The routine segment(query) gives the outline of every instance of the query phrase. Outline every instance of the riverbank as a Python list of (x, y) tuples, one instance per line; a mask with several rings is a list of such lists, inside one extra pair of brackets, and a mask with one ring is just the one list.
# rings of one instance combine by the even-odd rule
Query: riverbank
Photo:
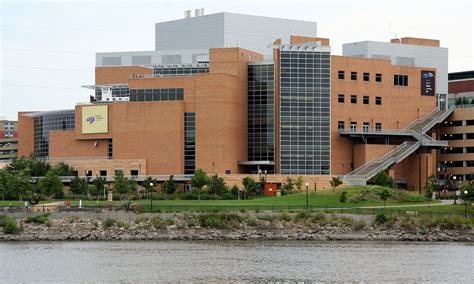
[(301, 212), (295, 213), (256, 214), (249, 213), (235, 214), (135, 214), (131, 213), (109, 214), (105, 213), (36, 215), (31, 216), (15, 215), (6, 218), (15, 218), (18, 230), (13, 233), (0, 232), (0, 241), (58, 241), (75, 240), (79, 241), (146, 240), (309, 240), (394, 241), (437, 241), (470, 242), (474, 241), (474, 232), (472, 220), (458, 217), (419, 218), (410, 216), (400, 217), (361, 215), (341, 215)]

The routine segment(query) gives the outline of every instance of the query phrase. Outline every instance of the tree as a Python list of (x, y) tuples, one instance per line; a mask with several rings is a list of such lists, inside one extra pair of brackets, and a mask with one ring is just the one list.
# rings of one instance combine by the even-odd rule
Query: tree
[(384, 201), (384, 207), (385, 209), (387, 199), (391, 196), (391, 195), (388, 189), (386, 188), (385, 187), (379, 195), (381, 200)]
[(339, 200), (343, 208), (343, 204), (346, 203), (347, 199), (347, 191), (342, 191), (339, 197)]
[(177, 189), (177, 185), (174, 179), (174, 175), (170, 175), (169, 179), (163, 183), (162, 188), (163, 189), (165, 193), (169, 194), (173, 194), (175, 193)]
[(304, 181), (302, 176), (300, 176), (294, 181), (294, 185), (295, 185), (297, 190), (300, 191), (302, 190), (303, 185)]
[(203, 187), (209, 184), (209, 178), (207, 174), (204, 170), (200, 169), (197, 169), (194, 174), (194, 175), (191, 179), (191, 183), (193, 187), (200, 191)]
[(295, 187), (295, 183), (294, 180), (289, 177), (287, 177), (286, 182), (282, 183), (281, 187), (281, 191), (282, 195), (291, 194)]
[(425, 187), (426, 190), (424, 195), (425, 195), (426, 198), (430, 200), (432, 197), (434, 191), (438, 188), (437, 183), (438, 185), (438, 181), (436, 175), (433, 174), (428, 177)]
[(74, 169), (73, 168), (63, 162), (61, 162), (51, 168), (58, 176), (72, 176), (75, 174), (73, 173)]
[(88, 190), (87, 190), (89, 193), (90, 194), (93, 196), (96, 195), (94, 196), (98, 196), (98, 192), (97, 187), (95, 184), (92, 184), (88, 186)]
[(45, 176), (47, 172), (51, 169), (51, 166), (47, 163), (41, 160), (37, 159), (33, 154), (28, 157), (22, 157), (18, 159), (13, 160), (5, 169), (13, 174), (23, 172), (33, 177), (40, 177)]
[(143, 179), (142, 185), (147, 193), (151, 193), (155, 188), (157, 184), (157, 180), (152, 178), (153, 177), (147, 177), (144, 181)]
[(105, 187), (106, 183), (107, 183), (105, 178), (99, 177), (97, 177), (93, 184), (95, 185), (96, 189), (96, 194), (97, 196), (104, 192)]
[(393, 177), (389, 176), (385, 171), (380, 171), (380, 172), (376, 174), (376, 175), (373, 179), (374, 183), (381, 186), (393, 188), (395, 187), (395, 185)]
[(340, 177), (334, 176), (333, 176), (330, 182), (331, 187), (332, 185), (333, 190), (334, 190), (340, 185), (343, 183)]
[(129, 195), (132, 191), (136, 189), (136, 185), (135, 181), (125, 177), (122, 171), (118, 171), (114, 179), (113, 191), (117, 192), (122, 198), (122, 195)]
[(244, 178), (243, 177), (242, 183), (244, 187), (245, 191), (246, 194), (249, 195), (256, 196), (259, 191), (259, 186), (257, 182), (252, 178), (248, 176)]
[(228, 191), (227, 187), (223, 179), (216, 174), (216, 175), (211, 176), (209, 183), (208, 190), (210, 194), (214, 194), (216, 197), (221, 196), (226, 192)]
[(70, 185), (70, 189), (73, 194), (79, 195), (83, 195), (87, 192), (88, 188), (88, 184), (86, 180), (84, 178), (80, 178), (77, 176), (75, 176)]
[(57, 174), (52, 170), (49, 170), (44, 177), (39, 180), (39, 188), (41, 193), (49, 197), (54, 196), (54, 198), (59, 199), (63, 198), (64, 196), (64, 188), (61, 180)]
[(240, 192), (238, 187), (235, 183), (231, 188), (230, 191), (231, 193), (234, 197), (235, 198), (239, 197), (239, 192)]

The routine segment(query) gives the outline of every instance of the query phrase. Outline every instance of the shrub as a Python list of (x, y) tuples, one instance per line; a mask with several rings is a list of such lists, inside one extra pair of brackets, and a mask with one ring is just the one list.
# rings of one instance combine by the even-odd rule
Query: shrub
[(3, 226), (5, 222), (6, 219), (10, 218), (9, 216), (5, 215), (0, 215), (0, 226)]
[(116, 221), (115, 219), (107, 218), (102, 224), (103, 228), (106, 229), (107, 229), (113, 226), (114, 224), (115, 226)]
[(314, 214), (311, 219), (313, 223), (325, 222), (326, 220), (326, 215), (325, 217), (324, 213), (318, 212), (319, 213)]
[(27, 223), (43, 224), (47, 221), (49, 220), (49, 215), (51, 215), (47, 213), (45, 214), (41, 214), (32, 216), (28, 216), (25, 221)]
[(198, 220), (197, 219), (194, 215), (187, 213), (184, 214), (184, 219), (188, 227), (193, 227), (197, 225), (198, 224)]
[(258, 217), (258, 219), (266, 221), (270, 221), (270, 222), (274, 220), (275, 219), (274, 216), (270, 215), (269, 215), (265, 214), (267, 215), (262, 215)]
[(229, 223), (234, 222), (240, 222), (242, 218), (238, 215), (234, 214), (203, 214), (199, 216), (199, 222), (201, 227), (214, 228), (222, 229), (227, 227)]
[(355, 230), (360, 230), (364, 229), (366, 225), (365, 221), (361, 220), (360, 220), (356, 222), (355, 222), (354, 226)]
[(285, 212), (283, 212), (279, 215), (278, 219), (281, 221), (291, 221), (291, 218), (289, 214)]
[(18, 227), (16, 219), (6, 216), (6, 218), (3, 218), (2, 224), (4, 233), (7, 234), (17, 234), (21, 232), (21, 229)]
[(156, 227), (160, 227), (164, 222), (163, 218), (159, 217), (161, 216), (155, 215), (157, 216), (154, 216), (151, 220), (152, 225)]
[(257, 225), (257, 219), (254, 217), (249, 217), (247, 220), (247, 225), (254, 227), (258, 226)]
[(305, 210), (303, 211), (298, 212), (295, 216), (295, 221), (302, 220), (306, 220), (310, 218), (311, 217), (311, 213), (308, 211)]
[(170, 217), (166, 218), (166, 223), (169, 227), (170, 226), (175, 224), (175, 219), (173, 217)]
[(381, 213), (379, 214), (377, 214), (375, 219), (375, 223), (380, 224), (384, 224), (388, 221), (388, 217), (385, 214)]
[(118, 220), (116, 223), (119, 228), (123, 228), (127, 229), (129, 228), (129, 224), (126, 222), (122, 220)]
[(389, 176), (385, 171), (380, 171), (380, 172), (376, 174), (376, 175), (373, 179), (374, 183), (381, 186), (393, 188), (395, 187), (395, 185), (393, 177)]
[(73, 223), (78, 222), (81, 220), (81, 217), (77, 215), (73, 215), (68, 218), (69, 219), (69, 223)]

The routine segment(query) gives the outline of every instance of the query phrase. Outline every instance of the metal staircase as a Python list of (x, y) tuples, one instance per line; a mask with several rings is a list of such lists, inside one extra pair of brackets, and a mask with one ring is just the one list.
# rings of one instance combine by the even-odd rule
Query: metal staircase
[(423, 146), (428, 147), (440, 147), (447, 146), (447, 141), (442, 141), (436, 140), (426, 134), (432, 127), (446, 119), (454, 110), (454, 106), (445, 111), (437, 108), (420, 119), (415, 121), (399, 132), (408, 133), (416, 139), (415, 141), (406, 141), (381, 157), (371, 160), (362, 166), (347, 174), (343, 178), (344, 181), (352, 185), (365, 185), (367, 181), (373, 177), (379, 172), (396, 163), (400, 162), (413, 153), (419, 148)]

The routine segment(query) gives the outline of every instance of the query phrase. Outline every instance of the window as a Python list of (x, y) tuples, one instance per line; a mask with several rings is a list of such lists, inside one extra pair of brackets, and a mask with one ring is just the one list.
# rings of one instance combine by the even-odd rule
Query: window
[(345, 72), (343, 71), (338, 71), (338, 79), (344, 80), (345, 78)]
[(130, 102), (143, 101), (157, 101), (180, 100), (184, 99), (184, 88), (164, 88), (162, 89), (135, 89), (137, 90), (131, 89), (130, 92)]
[(99, 176), (103, 177), (107, 176), (107, 171), (105, 170), (100, 170), (99, 172)]
[(377, 82), (382, 82), (382, 74), (380, 73), (376, 73), (375, 80)]
[(357, 96), (355, 95), (351, 95), (351, 102), (352, 104), (356, 104), (357, 102)]
[(338, 102), (340, 103), (344, 103), (345, 98), (344, 94), (339, 94), (338, 97)]
[(363, 73), (363, 81), (369, 81), (370, 77), (370, 73)]
[(382, 128), (382, 124), (381, 123), (377, 123), (376, 122), (375, 127), (376, 132), (381, 132)]
[(369, 130), (369, 122), (364, 122), (363, 125), (363, 132), (368, 132)]
[(376, 97), (375, 100), (375, 104), (377, 105), (381, 105), (382, 103), (382, 98), (380, 97)]
[(363, 99), (363, 104), (369, 104), (369, 96), (364, 96)]
[(357, 80), (357, 72), (351, 72), (351, 80)]
[(408, 86), (408, 75), (394, 75), (394, 85), (401, 86)]
[(344, 121), (338, 121), (338, 128), (339, 130), (343, 130), (345, 127)]
[(130, 172), (132, 177), (133, 176), (138, 176), (139, 175), (139, 171), (137, 170), (132, 170)]
[(357, 122), (351, 122), (351, 127), (350, 125), (351, 132), (356, 132), (357, 126)]

